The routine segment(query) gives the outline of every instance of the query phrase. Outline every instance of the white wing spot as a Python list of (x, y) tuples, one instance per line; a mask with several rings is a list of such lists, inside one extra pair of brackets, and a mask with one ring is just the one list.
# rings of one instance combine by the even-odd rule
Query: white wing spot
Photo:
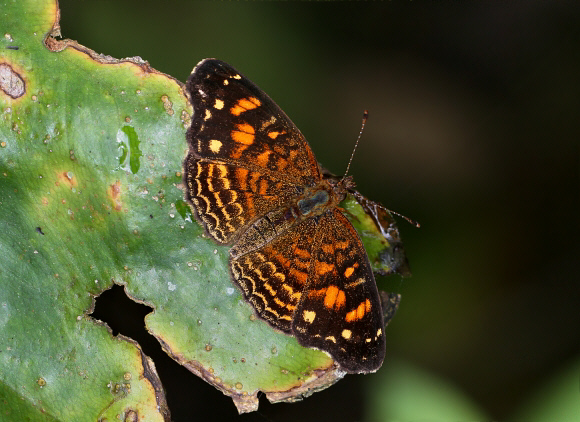
[(316, 312), (312, 311), (308, 311), (307, 310), (303, 311), (303, 317), (304, 321), (310, 324), (313, 322), (316, 316)]
[(352, 331), (347, 329), (344, 329), (341, 334), (344, 339), (348, 340), (350, 339), (352, 335)]
[(213, 139), (209, 141), (209, 149), (215, 154), (219, 153), (223, 144), (222, 143), (222, 142), (218, 140)]

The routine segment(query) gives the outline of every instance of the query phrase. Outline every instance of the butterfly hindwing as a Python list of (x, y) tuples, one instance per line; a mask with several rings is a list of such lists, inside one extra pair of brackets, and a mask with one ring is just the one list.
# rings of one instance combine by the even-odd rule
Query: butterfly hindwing
[(235, 258), (231, 258), (230, 263), (234, 280), (240, 287), (245, 297), (252, 305), (260, 317), (270, 323), (274, 327), (287, 333), (291, 333), (292, 320), (297, 306), (300, 301), (304, 291), (308, 288), (309, 274), (312, 261), (311, 249), (317, 228), (316, 220), (308, 219), (297, 225), (294, 230), (286, 230), (279, 236), (269, 243), (258, 249)]
[(378, 292), (372, 271), (364, 247), (355, 230), (340, 210), (336, 209), (320, 218), (312, 251), (313, 255), (307, 291), (303, 295), (293, 321), (293, 332), (301, 344), (327, 351), (347, 372), (372, 372), (377, 370), (382, 363), (385, 353), (385, 343), (383, 317)]
[(378, 369), (384, 357), (383, 317), (376, 285), (363, 245), (351, 224), (338, 209), (328, 212), (319, 218), (305, 220), (292, 230), (287, 230), (274, 240), (261, 248), (231, 260), (232, 272), (234, 279), (259, 316), (276, 328), (296, 336), (300, 344), (326, 351), (348, 372), (368, 372)]
[(189, 154), (184, 163), (185, 171), (184, 182), (187, 188), (186, 197), (194, 206), (196, 217), (203, 222), (210, 236), (221, 243), (228, 243), (241, 232), (242, 228), (270, 209), (278, 207), (287, 202), (294, 196), (296, 191), (294, 187), (282, 180), (274, 180), (260, 172), (251, 170), (228, 163), (211, 161)]

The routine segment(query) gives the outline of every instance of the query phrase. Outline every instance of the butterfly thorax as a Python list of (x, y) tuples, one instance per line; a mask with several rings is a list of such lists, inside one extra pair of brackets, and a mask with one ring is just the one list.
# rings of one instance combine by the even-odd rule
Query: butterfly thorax
[(331, 208), (338, 205), (344, 198), (346, 194), (346, 190), (341, 183), (333, 183), (327, 180), (322, 180), (313, 187), (307, 188), (298, 200), (295, 207), (291, 207), (297, 218), (308, 218), (317, 216), (322, 214)]
[(331, 212), (344, 198), (347, 192), (345, 187), (342, 183), (329, 180), (320, 180), (316, 185), (305, 188), (295, 199), (285, 206), (270, 211), (250, 224), (237, 240), (230, 251), (230, 256), (237, 257), (261, 248), (275, 239), (283, 233), (307, 219), (316, 219), (327, 212)]

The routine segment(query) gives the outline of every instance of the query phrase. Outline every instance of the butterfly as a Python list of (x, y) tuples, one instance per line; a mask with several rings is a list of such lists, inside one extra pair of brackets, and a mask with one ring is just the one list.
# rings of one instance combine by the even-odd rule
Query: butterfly
[[(369, 260), (361, 240), (340, 204), (354, 186), (351, 177), (333, 178), (324, 174), (304, 136), (280, 108), (259, 88), (227, 63), (214, 59), (205, 59), (195, 67), (185, 86), (194, 109), (191, 125), (186, 134), (189, 150), (184, 163), (185, 196), (208, 235), (220, 244), (230, 245), (229, 262), (232, 280), (259, 317), (276, 329), (295, 337), (300, 344), (327, 352), (344, 371), (351, 373), (375, 372), (381, 365), (385, 356), (385, 324), (391, 318), (399, 303), (400, 295), (379, 295)], [(360, 194), (359, 201), (369, 201)]]

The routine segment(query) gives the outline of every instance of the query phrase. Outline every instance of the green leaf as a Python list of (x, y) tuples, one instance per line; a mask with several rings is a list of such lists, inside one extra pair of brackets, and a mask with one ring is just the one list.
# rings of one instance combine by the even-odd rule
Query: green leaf
[[(228, 247), (218, 246), (204, 235), (183, 198), (181, 166), (187, 149), (185, 134), (192, 111), (180, 82), (151, 68), (139, 57), (120, 60), (98, 54), (70, 40), (58, 41), (58, 10), (55, 1), (28, 0), (16, 2), (4, 1), (1, 6), (0, 73), (0, 221), (3, 227), (0, 236), (0, 413), (9, 420), (113, 420), (146, 414), (149, 420), (169, 420), (161, 384), (153, 365), (133, 341), (122, 336), (113, 337), (108, 327), (90, 317), (95, 297), (115, 283), (124, 285), (131, 298), (155, 308), (146, 318), (146, 326), (170, 356), (233, 398), (240, 413), (258, 408), (257, 392), (263, 391), (271, 401), (294, 401), (332, 384), (344, 375), (325, 352), (301, 347), (296, 339), (273, 330), (267, 323), (258, 319), (229, 278)], [(365, 211), (355, 202), (348, 209), (355, 220), (364, 220)], [(381, 266), (377, 255), (389, 244), (373, 248), (369, 255), (376, 268)], [(368, 224), (363, 239), (376, 236), (378, 228)]]

